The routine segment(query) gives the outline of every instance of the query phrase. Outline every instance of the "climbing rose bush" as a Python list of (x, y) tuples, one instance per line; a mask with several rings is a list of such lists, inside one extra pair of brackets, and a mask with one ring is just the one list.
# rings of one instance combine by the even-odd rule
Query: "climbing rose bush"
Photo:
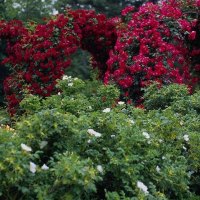
[[(83, 10), (71, 11), (69, 10), (66, 15), (61, 14), (56, 16), (43, 25), (39, 24), (32, 24), (32, 27), (27, 28), (21, 33), (21, 37), (11, 48), (7, 47), (9, 56), (1, 62), (11, 68), (12, 72), (9, 77), (6, 78), (4, 82), (4, 89), (6, 93), (6, 99), (8, 102), (8, 108), (11, 114), (15, 113), (19, 103), (23, 97), (23, 90), (32, 94), (36, 94), (43, 97), (47, 97), (56, 92), (58, 92), (55, 87), (57, 79), (60, 79), (63, 75), (66, 68), (70, 66), (71, 61), (70, 56), (72, 54), (80, 47), (89, 51), (93, 57), (94, 67), (98, 67), (102, 77), (105, 70), (108, 57), (108, 53), (111, 48), (113, 48), (116, 39), (114, 23), (106, 19), (105, 15), (98, 15), (93, 11), (87, 11)], [(3, 28), (1, 31), (4, 32)]]
[[(190, 55), (190, 49), (186, 41), (191, 41), (196, 39), (196, 32), (194, 28), (196, 25), (196, 18), (191, 18), (190, 13), (188, 15), (183, 9), (186, 5), (181, 2), (172, 0), (170, 1), (164, 1), (159, 4), (148, 3), (140, 7), (138, 11), (135, 11), (134, 7), (127, 7), (122, 12), (122, 17), (123, 21), (117, 29), (117, 41), (114, 49), (110, 51), (110, 56), (107, 62), (108, 67), (104, 78), (105, 84), (111, 80), (113, 80), (118, 84), (124, 93), (124, 95), (136, 101), (140, 102), (141, 88), (145, 87), (152, 81), (156, 81), (162, 84), (178, 83), (180, 84), (184, 83), (190, 85), (194, 85), (198, 80), (192, 77), (190, 71), (191, 66)], [(198, 8), (194, 10), (198, 13), (199, 9)], [(196, 4), (192, 4), (193, 8)]]
[[(97, 14), (93, 11), (81, 10), (67, 10), (66, 14), (60, 14), (53, 17), (44, 24), (32, 24), (28, 27), (23, 27), (17, 32), (16, 28), (0, 29), (1, 34), (8, 32), (21, 34), (13, 44), (7, 46), (7, 52), (8, 56), (3, 60), (2, 64), (7, 65), (12, 71), (10, 75), (4, 82), (4, 88), (9, 111), (13, 115), (17, 110), (19, 103), (23, 98), (24, 93), (38, 94), (42, 97), (46, 97), (59, 92), (55, 87), (57, 80), (62, 77), (66, 68), (70, 66), (71, 61), (70, 57), (79, 47), (90, 52), (92, 57), (91, 62), (93, 67), (98, 69), (99, 77), (106, 84), (113, 82), (117, 83), (121, 90), (122, 96), (127, 102), (134, 101), (136, 105), (141, 106), (143, 89), (153, 81), (166, 85), (172, 83), (187, 84), (191, 91), (194, 86), (198, 83), (199, 79), (198, 75), (199, 67), (199, 47), (197, 41), (199, 37), (199, 21), (198, 17), (199, 9), (199, 5), (198, 1), (188, 1), (184, 0), (177, 1), (171, 0), (169, 1), (163, 1), (158, 4), (147, 3), (137, 10), (133, 7), (129, 6), (122, 11), (121, 18), (117, 18), (107, 19), (103, 14)], [(7, 26), (5, 21), (2, 21), (3, 27)]]

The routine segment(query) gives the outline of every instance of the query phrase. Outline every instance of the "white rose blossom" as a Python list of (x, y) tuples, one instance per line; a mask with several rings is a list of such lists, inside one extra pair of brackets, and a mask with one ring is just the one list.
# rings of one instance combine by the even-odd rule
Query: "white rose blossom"
[(42, 164), (44, 165), (41, 167), (41, 169), (46, 170), (50, 169), (49, 168), (46, 164)]
[(159, 172), (161, 171), (159, 170), (161, 170), (159, 166), (156, 166), (156, 171)]
[(184, 135), (183, 137), (186, 142), (189, 141), (189, 136), (188, 135)]
[(65, 74), (62, 78), (62, 80), (66, 80), (72, 77), (69, 76), (69, 77), (66, 75)]
[(141, 181), (137, 181), (137, 187), (141, 190), (146, 194), (150, 193), (148, 191), (148, 190), (147, 186), (143, 183)]
[(146, 132), (141, 133), (143, 134), (143, 135), (146, 139), (150, 139), (150, 135)]
[(30, 164), (29, 168), (32, 173), (35, 173), (36, 172), (36, 168), (37, 168), (36, 164), (32, 162), (30, 162)]
[(91, 135), (97, 137), (101, 137), (101, 133), (97, 132), (92, 129), (88, 129), (87, 132)]
[(101, 173), (103, 173), (103, 167), (101, 165), (97, 165), (97, 170)]
[(131, 124), (135, 124), (135, 121), (130, 119), (129, 121)]
[(32, 150), (32, 148), (28, 146), (27, 145), (22, 143), (21, 146), (21, 147), (24, 151), (31, 152)]
[(107, 113), (111, 111), (111, 109), (110, 108), (106, 108), (102, 111), (105, 113)]
[(184, 146), (183, 147), (183, 148), (186, 152), (187, 148)]

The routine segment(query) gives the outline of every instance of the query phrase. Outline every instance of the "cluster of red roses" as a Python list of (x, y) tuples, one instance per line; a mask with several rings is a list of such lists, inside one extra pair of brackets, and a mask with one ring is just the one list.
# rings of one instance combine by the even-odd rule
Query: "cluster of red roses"
[(191, 72), (200, 71), (199, 61), (197, 57), (200, 53), (199, 45), (195, 39), (199, 37), (198, 16), (200, 3), (199, 0), (171, 0), (156, 4), (148, 3), (136, 10), (132, 7), (128, 7), (123, 10), (121, 18), (107, 19), (103, 14), (97, 14), (93, 11), (83, 10), (68, 10), (66, 15), (60, 14), (56, 16), (42, 25), (31, 24), (34, 28), (25, 28), (20, 21), (5, 22), (0, 20), (0, 39), (7, 36), (8, 42), (7, 49), (8, 57), (1, 63), (9, 65), (12, 70), (10, 75), (4, 82), (4, 88), (10, 113), (14, 114), (19, 103), (23, 97), (23, 90), (45, 97), (57, 92), (55, 88), (56, 80), (61, 78), (64, 73), (64, 69), (70, 66), (70, 56), (80, 47), (90, 52), (93, 59), (93, 66), (99, 68), (99, 76), (106, 84), (113, 80), (120, 86), (125, 96), (139, 102), (141, 99), (141, 89), (147, 85), (152, 81), (156, 81), (161, 84), (178, 83), (185, 83), (189, 85), (194, 85), (198, 81), (198, 77), (194, 77)]
[(178, 83), (183, 83), (193, 85), (199, 80), (191, 76), (190, 71), (191, 58), (190, 57), (190, 48), (186, 41), (189, 40), (195, 40), (196, 34), (195, 30), (197, 19), (192, 18), (181, 10), (183, 7), (179, 1), (170, 0), (156, 5), (148, 3), (141, 7), (140, 7), (139, 11), (135, 12), (133, 7), (127, 7), (122, 11), (122, 15), (126, 23), (118, 29), (117, 34), (118, 38), (114, 49), (110, 52), (110, 56), (107, 62), (107, 69), (104, 81), (107, 83), (110, 79), (114, 79), (124, 92), (126, 97), (128, 96), (137, 101), (141, 93), (141, 89), (147, 85), (152, 81), (156, 81), (161, 84)]
[(104, 75), (106, 70), (107, 70), (106, 61), (108, 60), (109, 56), (109, 51), (113, 48), (115, 44), (117, 39), (116, 30), (116, 24), (114, 20), (112, 19), (107, 19), (105, 15), (104, 14), (100, 14), (96, 15), (94, 11), (82, 10), (71, 11), (69, 13), (73, 18), (80, 28), (81, 34), (81, 48), (91, 53), (92, 59), (92, 63), (93, 67), (97, 67), (99, 70), (100, 75), (101, 79)]
[(12, 71), (10, 75), (4, 82), (4, 89), (6, 94), (6, 98), (8, 102), (8, 108), (11, 114), (14, 114), (19, 103), (23, 97), (23, 93), (22, 90), (26, 90), (30, 93), (39, 95), (43, 97), (49, 96), (55, 92), (57, 92), (55, 87), (57, 78), (58, 80), (63, 76), (65, 68), (69, 67), (71, 61), (69, 56), (72, 54), (80, 47), (89, 51), (94, 58), (94, 60), (103, 66), (105, 71), (105, 63), (108, 58), (107, 56), (110, 49), (114, 46), (116, 38), (114, 25), (109, 21), (108, 21), (104, 15), (98, 15), (93, 11), (80, 10), (74, 11), (69, 10), (67, 15), (60, 14), (43, 25), (39, 25), (31, 24), (35, 26), (33, 30), (24, 27), (20, 34), (15, 33), (15, 26), (13, 26), (9, 23), (4, 23), (0, 28), (0, 32), (1, 34), (5, 32), (11, 34), (15, 37), (19, 35), (18, 40), (12, 45), (7, 45), (8, 57), (1, 62), (11, 67)]

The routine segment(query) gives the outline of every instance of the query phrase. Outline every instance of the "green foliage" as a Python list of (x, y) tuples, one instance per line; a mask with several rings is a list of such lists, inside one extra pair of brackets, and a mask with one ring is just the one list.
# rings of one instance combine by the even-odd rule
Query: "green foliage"
[(150, 110), (155, 109), (164, 109), (169, 107), (171, 109), (176, 112), (184, 114), (193, 113), (199, 114), (200, 112), (200, 91), (196, 91), (193, 95), (189, 95), (189, 90), (187, 86), (185, 85), (172, 84), (168, 86), (162, 86), (160, 89), (157, 83), (154, 83), (145, 89), (144, 100), (145, 98), (144, 104), (146, 109)]
[[(31, 95), (27, 96), (20, 104), (24, 114), (19, 118), (13, 130), (3, 127), (0, 131), (0, 156), (8, 159), (0, 159), (0, 165), (4, 172), (1, 176), (1, 198), (6, 199), (39, 199), (43, 200), (74, 199), (99, 200), (97, 199), (118, 200), (124, 199), (128, 200), (147, 199), (156, 200), (179, 199), (198, 199), (199, 189), (200, 152), (199, 141), (200, 119), (198, 111), (199, 99), (198, 92), (190, 96), (184, 86), (172, 85), (158, 89), (156, 85), (151, 85), (146, 91), (148, 110), (138, 109), (115, 100), (119, 98), (119, 90), (112, 85), (105, 86), (96, 81), (84, 81), (64, 75), (63, 80), (59, 80), (57, 86), (60, 90), (59, 94), (44, 99)], [(28, 145), (32, 151), (28, 152), (19, 147), (22, 143)], [(35, 163), (36, 167), (34, 173), (30, 171), (29, 162)], [(156, 103), (161, 98), (165, 104)]]
[(109, 17), (113, 17), (119, 15), (120, 15), (121, 10), (125, 7), (131, 5), (133, 5), (137, 7), (142, 5), (144, 3), (148, 1), (146, 0), (125, 0), (127, 1), (121, 0), (100, 0), (102, 1), (96, 0), (75, 0), (77, 1), (71, 0), (57, 0), (56, 2), (55, 0), (54, 7), (60, 12), (58, 13), (62, 13), (65, 11), (66, 7), (71, 7), (74, 9), (93, 9), (98, 13), (103, 13), (107, 15)]
[(168, 86), (162, 86), (161, 89), (158, 83), (152, 83), (147, 89), (146, 87), (144, 97), (145, 101), (144, 104), (146, 109), (163, 109), (169, 106), (174, 102), (175, 102), (181, 99), (189, 97), (189, 92), (187, 87), (185, 86), (187, 85), (172, 84)]
[(10, 118), (9, 114), (4, 110), (6, 109), (2, 107), (1, 109), (0, 107), (0, 125), (3, 125), (10, 124)]
[(86, 51), (84, 51), (80, 49), (78, 49), (72, 56), (72, 62), (70, 67), (65, 70), (66, 74), (71, 75), (69, 76), (77, 77), (83, 79), (89, 79), (90, 77), (90, 71), (91, 69), (89, 61), (90, 57), (90, 54)]
[(21, 0), (8, 0), (0, 2), (0, 6), (1, 12), (0, 17), (1, 17), (8, 20), (14, 19), (18, 19), (24, 21), (30, 20), (40, 22), (42, 22), (42, 18), (50, 16), (51, 13), (52, 15), (52, 7), (51, 0), (44, 0), (46, 1), (38, 0), (25, 0), (27, 1)]

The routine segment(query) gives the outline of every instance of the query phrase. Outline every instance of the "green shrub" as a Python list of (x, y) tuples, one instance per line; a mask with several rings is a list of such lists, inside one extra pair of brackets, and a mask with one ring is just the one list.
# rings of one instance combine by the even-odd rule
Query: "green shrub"
[[(122, 102), (116, 103), (120, 92), (112, 85), (104, 86), (100, 83), (95, 81), (85, 82), (79, 79), (67, 77), (58, 83), (58, 87), (61, 91), (58, 95), (54, 95), (45, 99), (30, 95), (21, 102), (21, 108), (24, 114), (18, 120), (13, 130), (1, 129), (0, 151), (2, 156), (13, 160), (9, 168), (5, 168), (1, 180), (1, 199), (16, 199), (16, 193), (17, 198), (47, 200), (74, 199), (99, 200), (97, 199), (118, 200), (123, 199), (130, 200), (145, 199), (156, 200), (179, 199), (199, 199), (199, 191), (200, 149), (199, 142), (200, 118), (198, 112), (198, 92), (191, 96), (188, 95), (187, 90), (184, 86), (173, 85), (151, 93), (156, 85), (152, 85), (145, 95), (150, 97), (146, 100), (147, 110), (135, 108), (131, 105), (127, 105)], [(25, 144), (32, 148), (32, 152), (25, 152), (19, 145)], [(35, 172), (30, 171), (30, 162), (34, 163)], [(13, 173), (17, 166), (20, 170)], [(163, 104), (156, 101), (163, 99)], [(0, 166), (6, 166), (2, 161)], [(4, 188), (10, 188), (9, 192)], [(5, 149), (6, 145), (11, 147)], [(193, 99), (193, 104), (189, 102)]]

